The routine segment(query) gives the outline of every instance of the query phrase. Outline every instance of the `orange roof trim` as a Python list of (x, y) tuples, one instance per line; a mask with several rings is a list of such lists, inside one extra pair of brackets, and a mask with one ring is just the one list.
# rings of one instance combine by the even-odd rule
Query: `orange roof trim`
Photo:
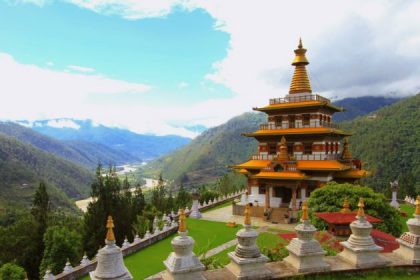
[(282, 171), (280, 172), (266, 171), (262, 171), (257, 174), (253, 176), (253, 178), (268, 179), (281, 179), (286, 180), (305, 179), (306, 177), (305, 173), (299, 172)]
[(249, 136), (254, 136), (275, 135), (290, 135), (311, 134), (332, 134), (347, 135), (351, 135), (351, 134), (338, 129), (329, 128), (321, 127), (315, 127), (311, 128), (294, 128), (284, 129), (262, 130), (258, 130), (252, 133), (245, 133), (242, 135)]
[(350, 167), (339, 162), (340, 161), (334, 160), (299, 160), (301, 161), (297, 161), (297, 169), (302, 170), (338, 170), (338, 171), (350, 169)]
[(369, 172), (365, 170), (351, 169), (353, 170), (349, 170), (342, 172), (341, 172), (334, 174), (334, 177), (339, 178), (360, 178), (365, 177), (370, 175), (370, 172)]
[(270, 160), (250, 160), (246, 162), (238, 165), (232, 166), (233, 168), (238, 169), (261, 169), (269, 166), (271, 162)]

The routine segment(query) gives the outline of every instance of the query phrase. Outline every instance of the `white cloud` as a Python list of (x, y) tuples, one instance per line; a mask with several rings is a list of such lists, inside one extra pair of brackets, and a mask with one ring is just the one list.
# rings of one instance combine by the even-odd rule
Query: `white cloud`
[[(166, 16), (176, 7), (182, 7), (188, 10), (202, 9), (208, 12), (215, 20), (214, 28), (230, 34), (230, 39), (226, 57), (214, 63), (213, 70), (204, 77), (206, 84), (220, 83), (234, 92), (231, 98), (206, 100), (186, 106), (161, 103), (160, 108), (141, 102), (121, 106), (112, 103), (96, 104), (85, 101), (90, 93), (146, 92), (150, 87), (112, 80), (96, 75), (88, 75), (64, 73), (48, 73), (40, 79), (31, 77), (34, 66), (18, 66), (27, 74), (12, 76), (6, 71), (0, 57), (0, 72), (10, 76), (0, 79), (18, 88), (11, 91), (21, 93), (15, 107), (0, 104), (0, 115), (12, 108), (20, 108), (24, 111), (33, 112), (33, 103), (42, 108), (39, 112), (56, 112), (49, 115), (64, 117), (90, 118), (100, 123), (125, 127), (141, 133), (149, 132), (160, 134), (172, 133), (191, 136), (191, 132), (172, 127), (168, 123), (202, 124), (209, 127), (223, 123), (231, 117), (255, 107), (267, 104), (269, 98), (283, 96), (287, 93), (293, 69), (290, 64), (293, 58), (298, 38), (302, 36), (310, 63), (308, 68), (313, 90), (328, 97), (342, 98), (351, 96), (395, 94), (401, 96), (413, 94), (419, 91), (420, 63), (419, 49), (420, 45), (420, 3), (415, 1), (392, 1), (370, 0), (341, 1), (331, 0), (309, 1), (254, 1), (156, 0), (140, 1), (132, 0), (68, 0), (69, 2), (97, 13), (117, 15), (130, 20)], [(0, 95), (5, 94), (4, 85), (0, 84)], [(24, 77), (25, 81), (20, 84), (19, 77)]]
[(178, 84), (178, 88), (183, 89), (187, 88), (189, 85), (187, 82), (183, 81), (179, 83)]
[(68, 65), (67, 68), (69, 68), (69, 69), (83, 73), (90, 73), (95, 72), (95, 69), (93, 68), (80, 66), (74, 65)]
[(32, 4), (36, 5), (40, 7), (42, 7), (46, 4), (48, 0), (7, 0), (8, 3), (13, 4)]
[(49, 120), (47, 123), (48, 126), (56, 128), (70, 128), (78, 130), (80, 127), (80, 125), (79, 125), (73, 121), (68, 119), (57, 119), (53, 120)]

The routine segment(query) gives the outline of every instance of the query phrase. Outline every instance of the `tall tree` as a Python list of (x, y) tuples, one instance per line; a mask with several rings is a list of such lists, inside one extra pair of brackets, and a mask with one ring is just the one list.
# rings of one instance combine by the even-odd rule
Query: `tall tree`
[(183, 185), (181, 184), (178, 191), (176, 199), (176, 205), (178, 209), (180, 208), (184, 208), (188, 205), (190, 204), (191, 198), (190, 194), (185, 190)]

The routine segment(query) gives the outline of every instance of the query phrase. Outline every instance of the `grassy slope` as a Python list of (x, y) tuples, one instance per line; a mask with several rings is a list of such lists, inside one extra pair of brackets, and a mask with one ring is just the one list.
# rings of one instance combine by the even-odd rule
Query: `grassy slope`
[[(143, 279), (148, 276), (155, 274), (165, 269), (163, 262), (173, 250), (170, 243), (174, 236), (171, 236), (124, 259), (126, 265), (135, 279)], [(205, 247), (210, 243), (210, 248), (214, 248), (235, 238), (235, 235), (239, 228), (231, 228), (226, 226), (225, 223), (200, 220), (188, 219), (187, 222), (189, 236), (193, 237), (195, 241), (194, 252), (198, 254)]]
[(413, 215), (415, 211), (415, 207), (411, 205), (407, 204), (401, 204), (400, 207), (401, 211), (407, 213), (407, 217), (400, 216), (400, 220), (402, 221), (403, 227), (403, 232), (407, 232), (408, 231), (408, 227), (406, 223), (408, 219), (414, 218), (413, 217)]

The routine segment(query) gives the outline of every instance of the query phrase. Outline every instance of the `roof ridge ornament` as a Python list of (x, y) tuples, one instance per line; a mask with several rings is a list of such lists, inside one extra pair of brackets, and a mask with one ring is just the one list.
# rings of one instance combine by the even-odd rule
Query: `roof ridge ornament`
[(301, 93), (312, 93), (312, 91), (308, 75), (306, 69), (306, 65), (310, 64), (305, 55), (307, 50), (303, 47), (302, 39), (300, 37), (299, 41), (298, 48), (294, 50), (295, 56), (294, 61), (293, 59), (292, 65), (296, 67), (293, 76), (291, 83), (289, 92), (290, 94)]

